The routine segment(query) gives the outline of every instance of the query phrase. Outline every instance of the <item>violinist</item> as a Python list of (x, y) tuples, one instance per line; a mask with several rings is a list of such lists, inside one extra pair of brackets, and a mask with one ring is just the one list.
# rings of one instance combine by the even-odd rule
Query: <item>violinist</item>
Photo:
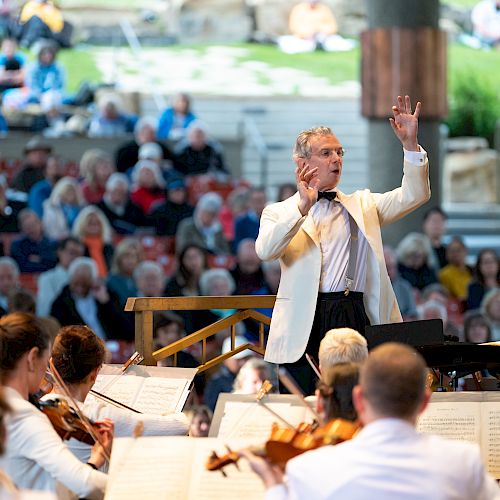
[(108, 476), (94, 469), (103, 465), (105, 455), (110, 453), (112, 439), (112, 423), (102, 421), (99, 434), (104, 447), (100, 444), (94, 445), (88, 464), (84, 464), (77, 459), (58, 435), (46, 415), (28, 401), (29, 396), (37, 391), (46, 369), (51, 353), (50, 336), (38, 319), (28, 313), (13, 313), (0, 318), (0, 370), (6, 400), (12, 411), (6, 418), (6, 427), (8, 438), (5, 455), (0, 459), (0, 466), (12, 479), (18, 488), (40, 490), (55, 493), (60, 499), (75, 498), (103, 498)]
[(361, 367), (359, 384), (353, 389), (353, 404), (364, 427), (352, 440), (333, 446), (325, 446), (303, 454), (289, 461), (286, 468), (286, 485), (282, 477), (262, 459), (249, 455), (252, 468), (259, 474), (267, 488), (266, 499), (319, 499), (450, 500), (488, 499), (499, 498), (500, 490), (495, 481), (486, 472), (482, 463), (478, 446), (471, 443), (447, 440), (433, 435), (417, 433), (415, 427), (418, 416), (426, 407), (430, 394), (426, 387), (427, 368), (423, 359), (416, 351), (402, 344), (388, 343), (375, 348)]
[[(131, 437), (138, 422), (143, 422), (144, 426), (143, 435), (186, 435), (188, 430), (188, 419), (182, 412), (165, 416), (135, 413), (131, 410), (115, 407), (92, 398), (86, 403), (86, 399), (95, 382), (100, 369), (104, 361), (106, 352), (104, 343), (88, 326), (74, 325), (61, 328), (54, 341), (52, 352), (52, 362), (68, 389), (71, 395), (76, 402), (82, 403), (81, 408), (86, 416), (93, 421), (108, 418), (114, 422), (114, 436), (119, 437)], [(91, 451), (91, 446), (75, 439), (70, 439), (68, 445), (75, 455), (84, 462), (88, 461)], [(43, 396), (42, 401), (46, 401), (55, 398), (66, 399), (62, 390), (56, 384), (49, 395)]]

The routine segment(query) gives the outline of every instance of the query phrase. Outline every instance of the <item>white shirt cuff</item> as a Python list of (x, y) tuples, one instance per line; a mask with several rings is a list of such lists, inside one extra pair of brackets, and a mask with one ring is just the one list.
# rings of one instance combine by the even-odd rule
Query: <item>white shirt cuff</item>
[(287, 489), (285, 485), (283, 484), (278, 484), (267, 489), (265, 493), (265, 495), (264, 500), (286, 500), (287, 496)]
[(409, 151), (403, 148), (404, 154), (404, 159), (410, 163), (411, 163), (418, 166), (423, 166), (426, 161), (427, 155), (426, 151), (419, 144), (420, 151)]

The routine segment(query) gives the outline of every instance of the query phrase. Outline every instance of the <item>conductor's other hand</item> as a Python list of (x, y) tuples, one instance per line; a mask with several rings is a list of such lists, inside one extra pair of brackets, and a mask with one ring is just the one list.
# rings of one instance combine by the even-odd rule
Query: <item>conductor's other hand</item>
[(418, 119), (421, 107), (421, 103), (417, 102), (414, 113), (412, 113), (410, 97), (407, 94), (404, 99), (400, 96), (398, 96), (396, 105), (392, 106), (393, 118), (389, 118), (390, 123), (394, 132), (406, 150), (411, 151), (419, 151), (417, 136), (418, 128)]
[(301, 165), (303, 166), (298, 165), (295, 171), (297, 187), (300, 197), (299, 205), (298, 206), (299, 210), (303, 216), (307, 214), (310, 208), (316, 203), (318, 195), (318, 188), (319, 180), (316, 175), (317, 171), (317, 167), (311, 168), (306, 164)]

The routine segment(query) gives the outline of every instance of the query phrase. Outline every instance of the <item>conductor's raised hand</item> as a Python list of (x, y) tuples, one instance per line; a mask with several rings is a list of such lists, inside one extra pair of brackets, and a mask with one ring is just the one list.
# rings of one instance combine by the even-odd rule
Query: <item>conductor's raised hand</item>
[(398, 96), (396, 105), (392, 106), (393, 118), (389, 118), (390, 123), (393, 130), (405, 149), (409, 151), (419, 151), (417, 136), (418, 130), (418, 120), (422, 103), (417, 102), (414, 112), (412, 113), (410, 97), (407, 94), (404, 99), (400, 96)]
[(307, 214), (309, 210), (317, 201), (319, 180), (316, 175), (317, 171), (317, 167), (310, 168), (306, 162), (300, 162), (295, 170), (297, 187), (300, 197), (298, 208), (303, 216)]

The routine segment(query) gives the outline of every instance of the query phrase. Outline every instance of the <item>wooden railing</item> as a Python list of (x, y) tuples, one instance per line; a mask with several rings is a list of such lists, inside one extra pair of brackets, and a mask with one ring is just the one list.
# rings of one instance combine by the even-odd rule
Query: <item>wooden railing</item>
[[(208, 369), (243, 350), (248, 349), (263, 355), (265, 350), (265, 325), (270, 325), (270, 318), (253, 309), (260, 308), (273, 308), (276, 296), (272, 295), (245, 295), (241, 296), (212, 296), (190, 297), (148, 298), (128, 298), (124, 311), (133, 311), (135, 315), (135, 342), (136, 350), (142, 354), (146, 365), (156, 365), (159, 360), (174, 356), (174, 367), (176, 363), (176, 353), (198, 342), (202, 342), (201, 357), (201, 365), (197, 368), (200, 372)], [(181, 310), (209, 310), (211, 309), (239, 309), (236, 313), (215, 322), (159, 350), (153, 351), (153, 315), (154, 311)], [(252, 318), (259, 323), (259, 341), (257, 345), (249, 343), (235, 347), (236, 324), (248, 318)], [(231, 329), (231, 351), (207, 360), (206, 343), (208, 338), (227, 328)]]

